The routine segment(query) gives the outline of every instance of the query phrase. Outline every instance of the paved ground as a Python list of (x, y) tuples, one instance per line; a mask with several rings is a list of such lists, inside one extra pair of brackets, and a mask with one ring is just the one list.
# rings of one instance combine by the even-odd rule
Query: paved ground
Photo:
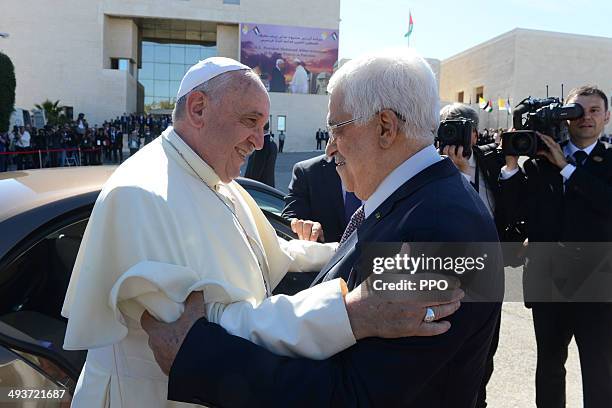
[[(493, 408), (520, 408), (535, 407), (535, 381), (536, 359), (536, 346), (531, 313), (522, 303), (508, 302), (503, 305), (500, 340), (500, 344), (495, 357), (495, 369), (488, 388), (489, 400), (489, 406)], [(582, 386), (580, 374), (580, 367), (576, 343), (572, 341), (566, 366), (567, 374), (567, 408), (574, 408), (582, 407)], [(506, 268), (506, 274), (520, 274), (522, 271)]]
[[(489, 406), (493, 408), (522, 408), (535, 407), (535, 381), (536, 359), (536, 346), (531, 315), (531, 311), (524, 307), (523, 303), (509, 302), (503, 305), (500, 344), (495, 359), (495, 370), (488, 388), (489, 399)], [(578, 356), (576, 344), (572, 341), (566, 366), (567, 372), (567, 408), (573, 408), (582, 407), (582, 389)], [(286, 192), (291, 176), (291, 171), (294, 163), (323, 153), (321, 152), (302, 152), (298, 153), (283, 153), (278, 155), (276, 166), (276, 187), (280, 190)], [(516, 281), (520, 282), (521, 269), (507, 268), (506, 273)]]

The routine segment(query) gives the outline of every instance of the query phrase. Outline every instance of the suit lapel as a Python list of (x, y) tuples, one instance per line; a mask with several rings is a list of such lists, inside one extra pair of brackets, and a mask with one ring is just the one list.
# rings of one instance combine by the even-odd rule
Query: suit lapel
[(437, 179), (451, 176), (459, 172), (448, 157), (428, 167), (403, 184), (382, 203), (373, 213), (368, 216), (364, 222), (337, 251), (330, 261), (321, 271), (311, 285), (317, 284), (324, 280), (329, 280), (339, 277), (348, 278), (350, 271), (345, 271), (344, 276), (338, 276), (341, 271), (337, 270), (333, 275), (326, 276), (344, 257), (361, 244), (365, 242), (369, 242), (376, 225), (384, 220), (391, 212), (397, 203), (409, 197), (425, 185)]

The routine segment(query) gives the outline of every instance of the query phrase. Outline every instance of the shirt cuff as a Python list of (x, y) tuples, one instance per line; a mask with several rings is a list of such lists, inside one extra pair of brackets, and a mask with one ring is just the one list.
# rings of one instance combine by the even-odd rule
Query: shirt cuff
[(500, 175), (500, 179), (502, 180), (506, 180), (514, 176), (520, 170), (517, 166), (517, 168), (512, 170), (508, 170), (506, 165), (505, 165), (501, 168)]
[(568, 180), (572, 175), (576, 168), (573, 164), (569, 164), (569, 162), (560, 172), (561, 176), (564, 178), (564, 182)]

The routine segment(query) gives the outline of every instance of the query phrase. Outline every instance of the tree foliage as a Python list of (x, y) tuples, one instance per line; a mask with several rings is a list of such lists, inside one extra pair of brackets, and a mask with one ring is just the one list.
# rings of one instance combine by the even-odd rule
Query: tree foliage
[(63, 124), (62, 118), (64, 118), (63, 113), (63, 107), (59, 105), (60, 101), (58, 100), (53, 102), (48, 99), (41, 104), (36, 104), (34, 108), (44, 111), (47, 120), (47, 124), (54, 126), (59, 124)]
[(13, 63), (7, 55), (0, 52), (0, 133), (8, 132), (10, 117), (14, 109), (16, 81)]

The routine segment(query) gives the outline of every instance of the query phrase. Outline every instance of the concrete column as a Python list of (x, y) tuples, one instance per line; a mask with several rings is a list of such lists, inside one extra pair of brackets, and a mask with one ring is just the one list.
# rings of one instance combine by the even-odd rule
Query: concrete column
[(231, 25), (217, 24), (217, 46), (218, 56), (226, 57), (238, 60), (239, 58), (239, 25)]

